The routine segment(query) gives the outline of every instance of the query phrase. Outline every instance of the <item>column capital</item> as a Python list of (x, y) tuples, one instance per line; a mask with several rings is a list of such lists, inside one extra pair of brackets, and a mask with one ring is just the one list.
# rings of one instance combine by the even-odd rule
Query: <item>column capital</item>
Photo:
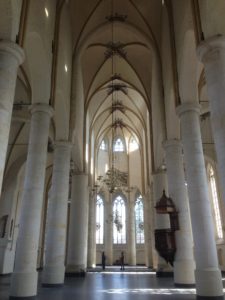
[(9, 53), (17, 59), (18, 65), (22, 64), (24, 62), (25, 58), (24, 50), (17, 44), (13, 42), (5, 40), (0, 40), (0, 52), (5, 52)]
[(219, 34), (219, 35), (214, 36), (207, 39), (199, 44), (197, 48), (197, 55), (200, 61), (204, 63), (207, 60), (213, 59), (215, 51), (224, 50), (225, 50), (225, 36)]
[(184, 114), (188, 112), (194, 112), (198, 114), (200, 114), (200, 110), (201, 106), (196, 102), (188, 102), (184, 103), (180, 105), (176, 108), (177, 115), (180, 117)]
[(182, 148), (182, 144), (180, 140), (178, 139), (168, 139), (170, 140), (166, 140), (162, 142), (162, 144), (165, 150), (166, 149), (169, 147), (178, 147)]
[(50, 105), (43, 103), (36, 103), (30, 106), (30, 110), (31, 114), (33, 114), (37, 112), (44, 112), (48, 114), (49, 114), (50, 117), (54, 116), (53, 115), (54, 110), (53, 109)]
[(54, 146), (58, 147), (62, 147), (71, 149), (72, 147), (72, 143), (68, 141), (64, 140), (57, 140), (54, 142)]

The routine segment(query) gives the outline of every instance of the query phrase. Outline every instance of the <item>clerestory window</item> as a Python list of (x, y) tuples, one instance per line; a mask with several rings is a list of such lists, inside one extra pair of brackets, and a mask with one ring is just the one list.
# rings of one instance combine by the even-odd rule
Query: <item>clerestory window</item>
[(117, 138), (114, 143), (113, 147), (113, 151), (116, 152), (123, 152), (125, 149), (124, 144), (121, 138)]
[(106, 143), (103, 139), (100, 145), (100, 149), (104, 151), (106, 151)]
[(216, 183), (215, 175), (213, 167), (210, 164), (208, 168), (209, 181), (211, 193), (213, 206), (215, 223), (216, 225), (216, 230), (217, 238), (222, 239), (223, 237), (222, 225), (220, 213), (219, 204), (218, 193)]
[(129, 147), (129, 152), (132, 152), (138, 149), (139, 147), (139, 146), (135, 138), (133, 136), (130, 140)]

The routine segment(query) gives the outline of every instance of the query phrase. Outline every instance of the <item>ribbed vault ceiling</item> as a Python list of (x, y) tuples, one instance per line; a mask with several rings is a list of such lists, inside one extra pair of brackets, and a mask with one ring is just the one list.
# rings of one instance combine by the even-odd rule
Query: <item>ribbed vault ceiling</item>
[[(104, 0), (98, 1), (89, 0), (85, 1), (70, 1), (72, 23), (74, 42), (74, 54), (78, 51), (82, 51), (82, 71), (84, 86), (85, 108), (88, 116), (90, 127), (90, 135), (94, 131), (96, 140), (100, 142), (101, 138), (105, 135), (110, 135), (113, 119), (120, 119), (122, 122), (122, 133), (127, 139), (132, 135), (137, 136), (139, 143), (147, 126), (147, 112), (151, 110), (151, 91), (152, 69), (153, 58), (157, 52), (160, 33), (161, 1), (157, 0), (146, 0), (136, 1), (126, 0), (122, 1), (116, 0)], [(112, 110), (112, 101), (120, 103)]]

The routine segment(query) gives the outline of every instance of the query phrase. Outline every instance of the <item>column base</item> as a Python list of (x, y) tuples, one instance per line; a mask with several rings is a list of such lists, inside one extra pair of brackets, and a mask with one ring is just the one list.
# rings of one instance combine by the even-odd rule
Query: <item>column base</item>
[(42, 275), (42, 284), (43, 286), (50, 285), (63, 285), (64, 283), (65, 270), (65, 266), (63, 265), (54, 267), (50, 266), (45, 266)]
[(9, 277), (13, 274), (11, 273), (2, 273), (1, 275), (0, 273), (0, 277)]
[(80, 271), (78, 272), (66, 272), (65, 275), (67, 277), (85, 277), (86, 275), (86, 271)]
[(64, 286), (64, 284), (54, 284), (42, 283), (42, 287), (49, 288), (60, 288)]
[(66, 271), (65, 276), (68, 277), (85, 277), (86, 275), (86, 266), (83, 264), (80, 265), (68, 264), (66, 268)]
[(10, 299), (17, 298), (24, 299), (34, 299), (31, 297), (36, 297), (37, 293), (37, 290), (38, 274), (36, 270), (34, 272), (26, 273), (21, 272), (16, 272), (12, 274), (11, 284), (10, 291)]
[(196, 286), (197, 299), (224, 299), (223, 293), (223, 289), (221, 272), (219, 269), (215, 268), (206, 268), (208, 269), (195, 270)]
[(174, 261), (174, 281), (176, 286), (180, 285), (189, 286), (195, 286), (195, 262), (192, 260), (181, 260), (179, 261)]
[(38, 298), (35, 296), (21, 297), (17, 297), (11, 296), (10, 295), (9, 300), (28, 300), (32, 299), (33, 300)]

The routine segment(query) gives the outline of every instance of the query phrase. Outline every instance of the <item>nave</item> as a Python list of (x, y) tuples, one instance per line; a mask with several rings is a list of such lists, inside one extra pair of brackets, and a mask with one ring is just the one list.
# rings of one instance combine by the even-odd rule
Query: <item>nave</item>
[[(221, 273), (225, 272), (225, 48), (225, 0), (0, 0), (0, 274), (3, 275), (0, 298), (28, 300), (78, 298), (132, 298), (171, 297), (178, 297), (174, 285), (196, 286), (196, 294), (182, 294), (183, 299), (190, 297), (200, 300), (225, 300)], [(133, 275), (125, 269), (125, 275), (88, 272), (103, 261), (112, 266), (121, 263), (131, 266), (144, 265), (163, 275), (173, 274), (173, 279), (157, 279), (155, 274)], [(87, 275), (82, 279), (68, 279), (68, 275)], [(41, 284), (49, 285), (45, 290)], [(170, 292), (163, 291), (170, 286)]]

